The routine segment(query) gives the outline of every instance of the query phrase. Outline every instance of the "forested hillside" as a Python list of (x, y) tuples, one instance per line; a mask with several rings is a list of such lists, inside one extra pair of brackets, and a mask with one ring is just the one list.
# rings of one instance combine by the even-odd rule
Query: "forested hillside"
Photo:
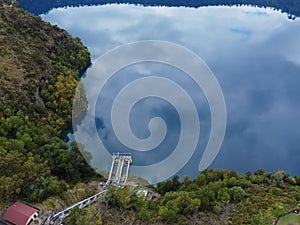
[[(0, 211), (6, 206), (17, 199), (22, 199), (35, 204), (46, 199), (45, 208), (57, 209), (65, 207), (98, 191), (96, 182), (94, 189), (78, 182), (86, 181), (94, 175), (93, 171), (82, 158), (76, 145), (71, 145), (71, 151), (62, 138), (63, 133), (71, 121), (72, 102), (75, 90), (78, 84), (80, 74), (90, 63), (90, 56), (87, 48), (82, 45), (80, 39), (71, 37), (68, 33), (14, 6), (15, 2), (11, 0), (0, 0), (0, 156)], [(106, 196), (95, 204), (87, 208), (73, 210), (64, 223), (69, 225), (110, 224), (164, 224), (265, 225), (272, 224), (276, 217), (292, 209), (300, 208), (300, 177), (291, 177), (287, 172), (279, 171), (272, 173), (265, 173), (263, 169), (258, 169), (253, 175), (249, 172), (243, 176), (234, 171), (224, 170), (205, 170), (195, 180), (185, 177), (181, 180), (176, 176), (171, 180), (148, 187), (160, 194), (160, 198), (147, 201), (138, 193), (138, 189), (127, 186), (117, 189), (109, 187)], [(53, 195), (64, 201), (64, 205), (55, 204)], [(275, 3), (268, 0), (268, 4)], [(148, 2), (144, 4), (155, 4)]]
[(70, 152), (67, 145), (62, 138), (62, 133), (70, 123), (73, 97), (79, 78), (80, 71), (90, 64), (90, 54), (78, 38), (73, 38), (66, 32), (43, 21), (39, 18), (11, 5), (11, 1), (0, 1), (0, 114), (0, 207), (4, 203), (19, 198), (35, 201), (39, 201), (47, 197), (61, 192), (70, 184), (80, 181), (84, 176), (88, 177), (92, 174), (92, 170), (81, 157), (75, 144)]
[(236, 5), (250, 5), (262, 7), (271, 7), (282, 11), (295, 16), (300, 16), (300, 1), (296, 0), (183, 0), (185, 1), (179, 0), (50, 0), (19, 0), (21, 7), (37, 15), (40, 14), (45, 13), (54, 8), (70, 6), (93, 5), (98, 5), (112, 3), (123, 3), (138, 4), (148, 6), (154, 6), (158, 5), (165, 6), (180, 6), (193, 7), (210, 6), (225, 5), (229, 6)]
[(286, 172), (282, 171), (278, 171), (274, 173), (265, 173), (263, 169), (258, 169), (253, 175), (249, 172), (244, 175), (238, 175), (235, 171), (223, 170), (207, 170), (202, 172), (195, 180), (191, 180), (186, 176), (181, 183), (177, 175), (171, 180), (157, 184), (157, 186), (152, 188), (162, 196), (158, 199), (147, 201), (142, 196), (138, 194), (138, 189), (127, 186), (117, 190), (113, 188), (108, 189), (106, 197), (94, 205), (86, 209), (76, 209), (72, 211), (70, 216), (65, 222), (65, 224), (73, 225), (128, 224), (140, 225), (145, 224), (154, 225), (158, 224), (211, 225), (272, 225), (277, 217), (291, 210), (300, 208), (300, 177), (293, 178)]

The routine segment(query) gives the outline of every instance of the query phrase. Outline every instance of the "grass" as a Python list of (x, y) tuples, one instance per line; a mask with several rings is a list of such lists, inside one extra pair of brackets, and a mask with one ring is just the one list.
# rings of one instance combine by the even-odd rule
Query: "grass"
[(293, 214), (290, 214), (284, 217), (279, 220), (278, 225), (300, 225), (300, 214), (296, 214), (292, 213)]

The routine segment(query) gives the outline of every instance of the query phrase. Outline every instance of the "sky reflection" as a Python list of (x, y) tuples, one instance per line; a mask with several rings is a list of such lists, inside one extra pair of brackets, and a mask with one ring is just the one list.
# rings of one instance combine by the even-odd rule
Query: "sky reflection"
[[(223, 91), (227, 107), (227, 132), (221, 150), (211, 167), (216, 168), (228, 168), (244, 172), (262, 167), (269, 171), (284, 169), (295, 175), (300, 173), (300, 87), (300, 20), (288, 20), (286, 15), (270, 9), (264, 9), (249, 7), (205, 7), (196, 9), (192, 8), (144, 7), (129, 5), (106, 5), (75, 8), (54, 9), (42, 17), (43, 19), (64, 28), (74, 36), (78, 36), (91, 51), (93, 60), (118, 45), (141, 40), (162, 40), (174, 42), (189, 48), (199, 55), (205, 61), (215, 74)], [(199, 158), (195, 157), (178, 173), (181, 175), (188, 174), (192, 176), (196, 175)], [(202, 117), (205, 124), (210, 120), (209, 111), (204, 107)], [(96, 90), (86, 85), (87, 90), (91, 93)], [(195, 91), (191, 83), (190, 92)], [(170, 108), (170, 115), (176, 115)], [(204, 130), (209, 130), (209, 126), (205, 125)], [(206, 100), (201, 100), (204, 105)], [(198, 110), (203, 107), (198, 106)], [(173, 135), (178, 135), (175, 131)]]

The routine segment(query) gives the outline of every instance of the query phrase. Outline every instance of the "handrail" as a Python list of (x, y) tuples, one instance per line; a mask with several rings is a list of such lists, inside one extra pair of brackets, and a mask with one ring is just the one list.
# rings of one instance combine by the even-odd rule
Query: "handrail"
[(105, 194), (106, 192), (106, 190), (105, 190), (78, 202), (56, 213), (48, 216), (42, 223), (41, 225), (52, 224), (53, 224), (54, 221), (58, 219), (62, 219), (68, 216), (69, 215), (69, 211), (73, 209), (74, 208), (82, 206), (81, 208), (88, 206), (96, 201), (99, 197), (100, 196)]

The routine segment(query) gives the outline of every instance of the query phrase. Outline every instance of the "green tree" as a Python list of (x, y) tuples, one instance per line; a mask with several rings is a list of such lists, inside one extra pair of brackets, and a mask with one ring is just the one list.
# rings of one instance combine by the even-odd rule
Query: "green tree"
[(260, 168), (256, 170), (254, 174), (257, 176), (261, 176), (265, 174), (263, 173), (265, 173), (263, 168)]
[(138, 212), (138, 218), (141, 220), (145, 222), (149, 222), (151, 217), (151, 214), (148, 208), (144, 207), (141, 207)]
[(72, 209), (69, 216), (66, 220), (65, 223), (68, 225), (102, 225), (102, 216), (101, 211), (97, 210), (95, 206), (93, 205), (90, 206), (82, 209), (76, 208)]
[(30, 193), (28, 197), (31, 201), (41, 201), (46, 198), (52, 195), (57, 195), (61, 193), (66, 190), (67, 186), (67, 185), (64, 181), (60, 181), (56, 178), (58, 177), (51, 176), (47, 177), (39, 176), (34, 182), (29, 185), (28, 189), (28, 193)]
[(196, 180), (196, 184), (199, 186), (202, 186), (207, 184), (206, 176), (202, 173), (201, 173), (197, 176)]
[(216, 199), (215, 193), (212, 190), (211, 191), (207, 185), (205, 186), (200, 187), (198, 191), (197, 192), (197, 197), (200, 199), (201, 203), (200, 209), (205, 210), (211, 210), (214, 206)]
[(2, 200), (7, 200), (15, 198), (21, 195), (28, 196), (30, 192), (25, 191), (30, 184), (36, 180), (38, 176), (49, 176), (50, 171), (46, 163), (38, 163), (31, 153), (26, 156), (21, 153), (17, 151), (11, 151), (4, 155), (0, 156), (0, 181), (1, 179), (0, 186), (0, 196)]
[(230, 201), (230, 192), (228, 188), (222, 188), (222, 189), (218, 191), (217, 199), (222, 203), (224, 204), (228, 204)]
[(159, 209), (158, 214), (165, 220), (169, 222), (173, 222), (177, 220), (178, 219), (177, 214), (179, 211), (179, 210), (178, 206), (174, 200), (169, 200), (165, 206), (160, 206)]
[(240, 201), (245, 197), (246, 193), (242, 188), (238, 186), (233, 186), (235, 187), (230, 188), (231, 199), (234, 201)]

